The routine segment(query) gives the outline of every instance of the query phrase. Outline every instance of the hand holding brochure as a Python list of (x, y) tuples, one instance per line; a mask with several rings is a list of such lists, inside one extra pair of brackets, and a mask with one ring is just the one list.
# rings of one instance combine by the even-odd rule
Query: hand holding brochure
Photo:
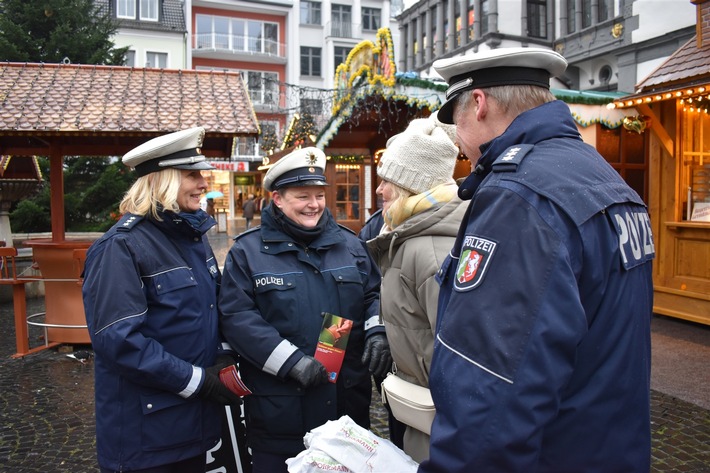
[(323, 323), (318, 341), (314, 358), (322, 363), (328, 372), (328, 378), (331, 383), (336, 383), (343, 361), (345, 355), (345, 351), (353, 324), (352, 320), (328, 313), (324, 313)]

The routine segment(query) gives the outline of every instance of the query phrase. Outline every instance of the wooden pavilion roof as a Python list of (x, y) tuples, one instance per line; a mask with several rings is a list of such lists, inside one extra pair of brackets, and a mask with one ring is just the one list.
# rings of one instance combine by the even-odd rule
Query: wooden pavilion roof
[(0, 155), (47, 155), (60, 148), (62, 155), (120, 155), (153, 137), (195, 126), (205, 126), (206, 134), (203, 151), (208, 157), (231, 157), (234, 138), (258, 134), (258, 123), (240, 73), (233, 72), (137, 68), (114, 66), (95, 66), (31, 63), (0, 63)]

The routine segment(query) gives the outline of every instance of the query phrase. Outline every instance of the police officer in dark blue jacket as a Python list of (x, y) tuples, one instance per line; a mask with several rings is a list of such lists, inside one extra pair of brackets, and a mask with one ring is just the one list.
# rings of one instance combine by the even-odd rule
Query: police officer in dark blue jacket
[[(391, 367), (389, 348), (379, 314), (380, 273), (361, 240), (351, 231), (337, 224), (326, 206), (324, 189), (326, 158), (321, 150), (310, 147), (296, 150), (276, 162), (266, 173), (263, 185), (272, 195), (271, 203), (261, 213), (261, 226), (238, 235), (227, 256), (219, 301), (222, 314), (221, 327), (228, 342), (242, 357), (241, 368), (243, 379), (253, 393), (245, 399), (247, 444), (252, 449), (253, 473), (287, 472), (286, 460), (304, 450), (303, 438), (307, 431), (346, 414), (360, 425), (368, 429), (371, 391), (370, 372), (382, 377)], [(339, 370), (328, 369), (317, 359), (316, 346), (325, 321), (331, 314), (347, 319), (352, 326), (345, 350), (342, 366)]]
[(200, 152), (205, 132), (203, 128), (197, 127), (158, 137), (132, 150), (123, 157), (124, 164), (134, 168), (138, 178), (120, 204), (121, 220), (89, 248), (85, 264), (83, 295), (86, 318), (95, 355), (96, 440), (100, 472), (201, 473), (205, 471), (206, 451), (215, 447), (220, 439), (223, 404), (240, 404), (240, 398), (219, 381), (218, 372), (230, 362), (217, 360), (219, 350), (217, 298), (220, 276), (215, 258), (205, 234), (216, 222), (200, 208), (200, 199), (207, 186), (201, 170), (212, 169)]
[(594, 149), (582, 141), (567, 105), (555, 99), (548, 89), (550, 77), (563, 74), (567, 61), (554, 51), (532, 48), (504, 48), (435, 62), (434, 67), (450, 85), (438, 119), (457, 125), (457, 138), (462, 151), (476, 163), (474, 172), (460, 185), (459, 197), (472, 200), (451, 254), (440, 270), (441, 291), (430, 386), (437, 412), (432, 430), (430, 457), (420, 465), (420, 472), (648, 472), (650, 467), (650, 323), (652, 312), (652, 261), (655, 253), (647, 211), (641, 199)]

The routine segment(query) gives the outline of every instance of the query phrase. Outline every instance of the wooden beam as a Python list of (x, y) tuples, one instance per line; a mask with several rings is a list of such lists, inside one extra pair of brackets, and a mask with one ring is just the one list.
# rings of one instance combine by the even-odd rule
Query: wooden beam
[(52, 242), (61, 242), (65, 240), (64, 192), (63, 191), (64, 184), (63, 175), (63, 155), (61, 151), (61, 147), (54, 145), (50, 152), (50, 205), (52, 236)]
[(639, 111), (651, 119), (651, 129), (656, 135), (663, 146), (669, 155), (674, 158), (675, 157), (674, 144), (673, 140), (667, 132), (656, 115), (647, 104), (641, 104), (636, 106)]

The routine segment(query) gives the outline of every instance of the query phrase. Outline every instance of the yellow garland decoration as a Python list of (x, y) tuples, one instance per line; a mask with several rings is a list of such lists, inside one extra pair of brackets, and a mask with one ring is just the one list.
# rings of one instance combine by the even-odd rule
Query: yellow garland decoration
[(364, 77), (371, 86), (379, 84), (385, 87), (394, 87), (395, 83), (396, 64), (394, 58), (394, 49), (390, 29), (385, 27), (378, 30), (376, 38), (377, 46), (371, 40), (365, 40), (356, 45), (350, 52), (345, 62), (340, 64), (336, 69), (334, 85), (336, 90), (340, 91), (340, 98), (334, 102), (332, 113), (337, 114), (343, 104), (352, 99), (350, 92), (355, 81), (359, 78)]

